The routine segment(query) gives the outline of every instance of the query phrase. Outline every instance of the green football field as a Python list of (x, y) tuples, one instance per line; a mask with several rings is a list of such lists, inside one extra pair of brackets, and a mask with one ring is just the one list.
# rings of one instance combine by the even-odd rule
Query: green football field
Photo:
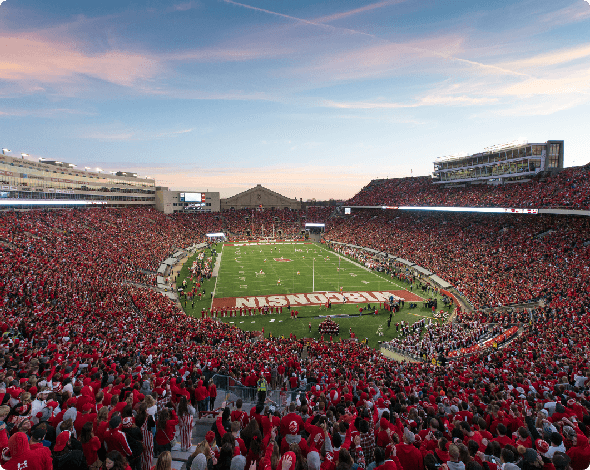
[(330, 291), (338, 292), (342, 286), (342, 292), (361, 291), (377, 291), (402, 288), (399, 284), (366, 269), (317, 244), (299, 242), (294, 244), (223, 246), (222, 263), (215, 290), (217, 298), (258, 295), (285, 294)]
[[(249, 300), (265, 298), (287, 298), (292, 294), (335, 293), (341, 292), (351, 299), (354, 292), (374, 293), (388, 291), (402, 297), (416, 294), (425, 299), (433, 297), (434, 293), (410, 292), (408, 284), (381, 273), (370, 271), (347, 258), (343, 257), (319, 244), (307, 244), (299, 243), (268, 245), (244, 244), (236, 246), (218, 244), (216, 248), (221, 257), (219, 276), (204, 282), (201, 288), (206, 292), (202, 299), (191, 302), (180, 301), (187, 314), (200, 318), (202, 309), (208, 310), (214, 305), (228, 301), (231, 305), (235, 305), (236, 298)], [(285, 306), (281, 314), (260, 315), (255, 307), (253, 316), (218, 318), (247, 331), (264, 331), (264, 336), (289, 336), (321, 338), (317, 328), (327, 315), (344, 315), (333, 319), (340, 325), (340, 338), (349, 338), (349, 328), (353, 331), (359, 339), (367, 339), (370, 346), (377, 347), (379, 341), (386, 341), (397, 336), (395, 323), (403, 320), (411, 324), (425, 317), (432, 317), (431, 309), (423, 307), (422, 301), (417, 302), (417, 308), (410, 309), (408, 300), (401, 311), (393, 315), (391, 326), (386, 326), (390, 314), (381, 308), (378, 315), (370, 314), (366, 309), (360, 317), (358, 309), (367, 307), (368, 301), (358, 302), (351, 301), (344, 304), (333, 302), (330, 310), (322, 306), (304, 306), (292, 304), (292, 309), (299, 311), (298, 320), (293, 320)], [(187, 262), (178, 276), (177, 285), (182, 286), (183, 279), (187, 278), (187, 289), (192, 289), (192, 283), (187, 275), (195, 257), (193, 255)], [(371, 306), (378, 306), (380, 302), (371, 302)], [(443, 307), (439, 301), (439, 310)]]

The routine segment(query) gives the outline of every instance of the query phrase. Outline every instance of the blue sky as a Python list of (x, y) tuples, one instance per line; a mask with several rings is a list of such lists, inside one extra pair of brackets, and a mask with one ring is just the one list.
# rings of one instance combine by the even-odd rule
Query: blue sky
[(477, 152), (488, 146), (518, 139), (534, 142), (564, 139), (566, 167), (590, 162), (590, 4), (587, 0), (521, 1), (344, 1), (334, 2), (262, 0), (134, 1), (71, 2), (67, 1), (0, 0), (0, 145), (35, 158), (45, 157), (108, 170), (134, 170), (174, 189), (221, 191), (222, 198), (260, 183), (287, 196), (308, 199), (349, 198), (373, 178), (430, 174), (436, 157), (465, 152)]

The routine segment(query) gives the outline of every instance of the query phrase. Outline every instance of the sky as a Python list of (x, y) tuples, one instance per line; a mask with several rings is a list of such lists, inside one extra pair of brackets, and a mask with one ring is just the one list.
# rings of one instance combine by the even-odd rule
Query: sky
[(463, 0), (448, 2), (428, 0), (338, 1), (272, 0), (106, 0), (98, 2), (21, 0), (0, 0), (0, 145), (18, 156), (26, 152), (31, 160), (43, 157), (106, 170), (134, 171), (174, 190), (219, 191), (224, 198), (259, 184), (285, 195), (306, 200), (348, 199), (375, 178), (429, 175), (436, 157), (481, 151), (486, 147), (519, 139), (537, 142), (564, 140), (566, 167), (590, 162), (590, 0), (515, 1)]

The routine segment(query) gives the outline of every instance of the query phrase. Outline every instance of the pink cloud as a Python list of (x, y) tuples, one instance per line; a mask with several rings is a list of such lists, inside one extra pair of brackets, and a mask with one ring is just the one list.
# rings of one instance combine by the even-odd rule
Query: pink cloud
[(0, 49), (0, 79), (9, 80), (29, 80), (47, 82), (66, 81), (76, 74), (86, 75), (124, 86), (130, 86), (139, 80), (153, 77), (160, 69), (158, 60), (148, 56), (124, 51), (113, 51), (93, 55), (85, 54), (73, 48), (74, 42), (67, 41), (38, 39), (22, 35), (19, 37), (1, 36)]

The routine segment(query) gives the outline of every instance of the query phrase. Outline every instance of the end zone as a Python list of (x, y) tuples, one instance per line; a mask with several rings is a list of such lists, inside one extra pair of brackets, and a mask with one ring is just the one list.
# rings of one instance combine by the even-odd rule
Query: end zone
[(388, 291), (354, 292), (346, 292), (342, 293), (334, 292), (307, 293), (280, 295), (214, 298), (211, 308), (255, 308), (268, 306), (271, 307), (285, 307), (290, 304), (292, 306), (313, 306), (326, 304), (329, 300), (334, 304), (374, 303), (387, 302), (392, 295), (397, 300), (420, 302), (425, 300), (423, 298), (411, 292), (404, 290), (390, 290)]

